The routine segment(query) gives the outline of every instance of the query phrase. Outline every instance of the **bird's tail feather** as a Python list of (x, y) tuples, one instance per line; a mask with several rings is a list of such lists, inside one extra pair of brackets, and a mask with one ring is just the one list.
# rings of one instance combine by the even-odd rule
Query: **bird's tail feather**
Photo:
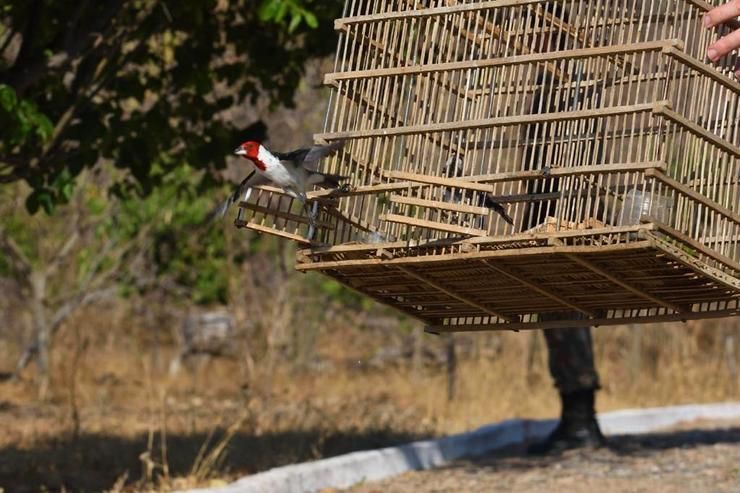
[(250, 185), (254, 185), (256, 183), (254, 177), (257, 170), (254, 170), (246, 177), (242, 181), (232, 194), (219, 204), (207, 214), (204, 220), (204, 223), (210, 223), (216, 219), (220, 219), (224, 217), (229, 207), (234, 203), (238, 201), (243, 194), (247, 194), (245, 201), (248, 197), (247, 191), (251, 193)]
[(244, 191), (241, 186), (238, 186), (231, 195), (229, 195), (226, 199), (211, 210), (203, 220), (203, 224), (209, 224), (215, 220), (223, 218), (231, 205), (238, 201)]
[(203, 223), (210, 223), (216, 220), (224, 217), (227, 211), (232, 204), (238, 201), (242, 191), (240, 187), (239, 187), (228, 197), (211, 210), (206, 216)]
[(486, 196), (485, 202), (485, 206), (494, 211), (498, 213), (508, 224), (513, 225), (514, 223), (513, 219), (509, 216), (504, 207), (489, 196)]

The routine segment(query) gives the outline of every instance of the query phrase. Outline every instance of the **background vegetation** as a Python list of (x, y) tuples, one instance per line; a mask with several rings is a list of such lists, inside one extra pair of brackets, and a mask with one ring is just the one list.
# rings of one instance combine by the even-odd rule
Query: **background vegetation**
[[(217, 482), (271, 466), (464, 429), (512, 416), (554, 416), (558, 404), (547, 373), (544, 341), (540, 333), (458, 335), (447, 339), (422, 334), (419, 325), (317, 276), (292, 272), (292, 245), (233, 229), (230, 223), (202, 225), (205, 214), (245, 172), (227, 156), (235, 144), (249, 137), (269, 137), (274, 148), (287, 149), (306, 144), (321, 125), (326, 95), (319, 85), (335, 43), (332, 21), (341, 11), (341, 1), (281, 0), (111, 1), (21, 0), (0, 3), (0, 293), (0, 378), (0, 486), (8, 491), (164, 489)], [(737, 319), (654, 326), (596, 329), (597, 362), (604, 382), (599, 409), (737, 398)], [(235, 336), (220, 354), (190, 358), (178, 374), (168, 370), (182, 343), (180, 329), (187, 314), (227, 310), (235, 319)]]

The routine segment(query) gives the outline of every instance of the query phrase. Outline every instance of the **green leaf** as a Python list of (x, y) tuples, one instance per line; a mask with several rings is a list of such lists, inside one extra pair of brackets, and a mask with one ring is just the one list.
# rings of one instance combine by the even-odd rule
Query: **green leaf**
[(275, 19), (278, 11), (282, 4), (281, 0), (263, 0), (259, 8), (258, 12), (258, 16), (261, 21), (266, 22), (271, 21)]
[(69, 202), (73, 195), (74, 189), (74, 185), (72, 182), (68, 182), (63, 184), (60, 190), (60, 195), (65, 203)]
[(54, 180), (53, 183), (53, 187), (56, 191), (56, 196), (61, 203), (68, 203), (73, 194), (75, 185), (73, 177), (69, 169), (65, 167)]
[(4, 110), (8, 112), (12, 112), (17, 104), (17, 98), (14, 90), (8, 86), (4, 84), (0, 84), (0, 105)]
[(294, 14), (291, 19), (288, 29), (290, 33), (294, 32), (296, 28), (300, 25), (302, 19), (300, 15), (298, 15)]
[(56, 206), (52, 192), (47, 189), (43, 188), (34, 190), (26, 199), (26, 207), (30, 214), (36, 214), (41, 207), (49, 215), (53, 215)]
[(285, 17), (288, 11), (288, 4), (284, 2), (280, 1), (278, 5), (277, 11), (274, 17), (274, 20), (279, 23), (282, 22)]
[(39, 202), (42, 208), (43, 208), (47, 215), (52, 215), (55, 210), (56, 204), (52, 195), (52, 194), (47, 191), (44, 191), (39, 194)]
[(317, 17), (312, 13), (308, 11), (304, 11), (304, 19), (306, 23), (310, 28), (315, 29), (319, 26), (319, 23)]
[(53, 125), (49, 119), (44, 115), (40, 113), (37, 113), (35, 118), (36, 128), (36, 133), (44, 142), (49, 140), (51, 137), (54, 129)]
[(25, 204), (26, 208), (30, 214), (34, 214), (39, 211), (40, 204), (37, 191), (33, 191), (26, 199)]
[(100, 215), (105, 211), (106, 207), (106, 202), (98, 197), (93, 197), (88, 200), (87, 206), (90, 211), (92, 215)]

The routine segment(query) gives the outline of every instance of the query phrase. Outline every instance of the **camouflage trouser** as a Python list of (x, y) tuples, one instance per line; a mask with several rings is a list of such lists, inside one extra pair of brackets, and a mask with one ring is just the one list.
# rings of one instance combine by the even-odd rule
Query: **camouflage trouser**
[[(574, 326), (573, 328), (553, 329), (546, 329), (544, 332), (548, 350), (549, 368), (556, 387), (562, 393), (569, 393), (581, 390), (593, 390), (599, 388), (599, 380), (594, 361), (593, 347), (590, 326)], [(540, 314), (540, 320), (555, 320), (562, 319), (562, 314)], [(578, 314), (565, 314), (571, 317)]]
[[(545, 334), (548, 350), (550, 372), (560, 393), (599, 389), (599, 379), (595, 367), (590, 326), (574, 323), (573, 327), (558, 329), (546, 329)], [(582, 105), (591, 98), (600, 99), (601, 93), (597, 86), (590, 89), (584, 87), (567, 93), (569, 97), (551, 98), (556, 92), (552, 86), (555, 80), (543, 71), (537, 78), (538, 89), (533, 93), (530, 114), (566, 111), (585, 109)], [(558, 216), (556, 201), (547, 200), (537, 204), (533, 202), (526, 207), (522, 229), (526, 231), (541, 224), (550, 216)], [(554, 148), (549, 150), (541, 143), (527, 147), (522, 169), (527, 170), (562, 164), (546, 156), (557, 156)], [(560, 191), (560, 179), (558, 177), (528, 181), (527, 194), (535, 194)], [(593, 144), (582, 157), (585, 163), (602, 162), (605, 150), (602, 140), (593, 137)], [(537, 143), (537, 139), (554, 131), (538, 122), (524, 127), (527, 140)], [(539, 320), (581, 319), (581, 313), (561, 313), (540, 313)], [(582, 219), (589, 217), (603, 218), (601, 201), (593, 201), (596, 210), (583, 210), (578, 213)], [(548, 2), (544, 4), (546, 11), (567, 20), (568, 15), (557, 2)], [(547, 37), (550, 50), (565, 50), (566, 36)], [(597, 102), (590, 102), (594, 107), (598, 106)], [(570, 205), (567, 200), (562, 206)]]

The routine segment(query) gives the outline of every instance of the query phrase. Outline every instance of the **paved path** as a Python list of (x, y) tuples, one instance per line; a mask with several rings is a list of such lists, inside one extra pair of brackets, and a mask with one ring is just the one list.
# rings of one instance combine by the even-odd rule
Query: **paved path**
[(487, 492), (547, 493), (565, 491), (572, 493), (602, 492), (659, 493), (740, 493), (740, 420), (687, 423), (662, 432), (640, 435), (611, 437), (609, 449), (588, 452), (572, 451), (556, 457), (534, 458), (522, 455), (521, 450), (509, 450), (507, 454), (500, 453), (476, 460), (460, 461), (439, 469), (406, 473), (387, 480), (360, 485), (350, 489), (351, 493), (388, 493)]

